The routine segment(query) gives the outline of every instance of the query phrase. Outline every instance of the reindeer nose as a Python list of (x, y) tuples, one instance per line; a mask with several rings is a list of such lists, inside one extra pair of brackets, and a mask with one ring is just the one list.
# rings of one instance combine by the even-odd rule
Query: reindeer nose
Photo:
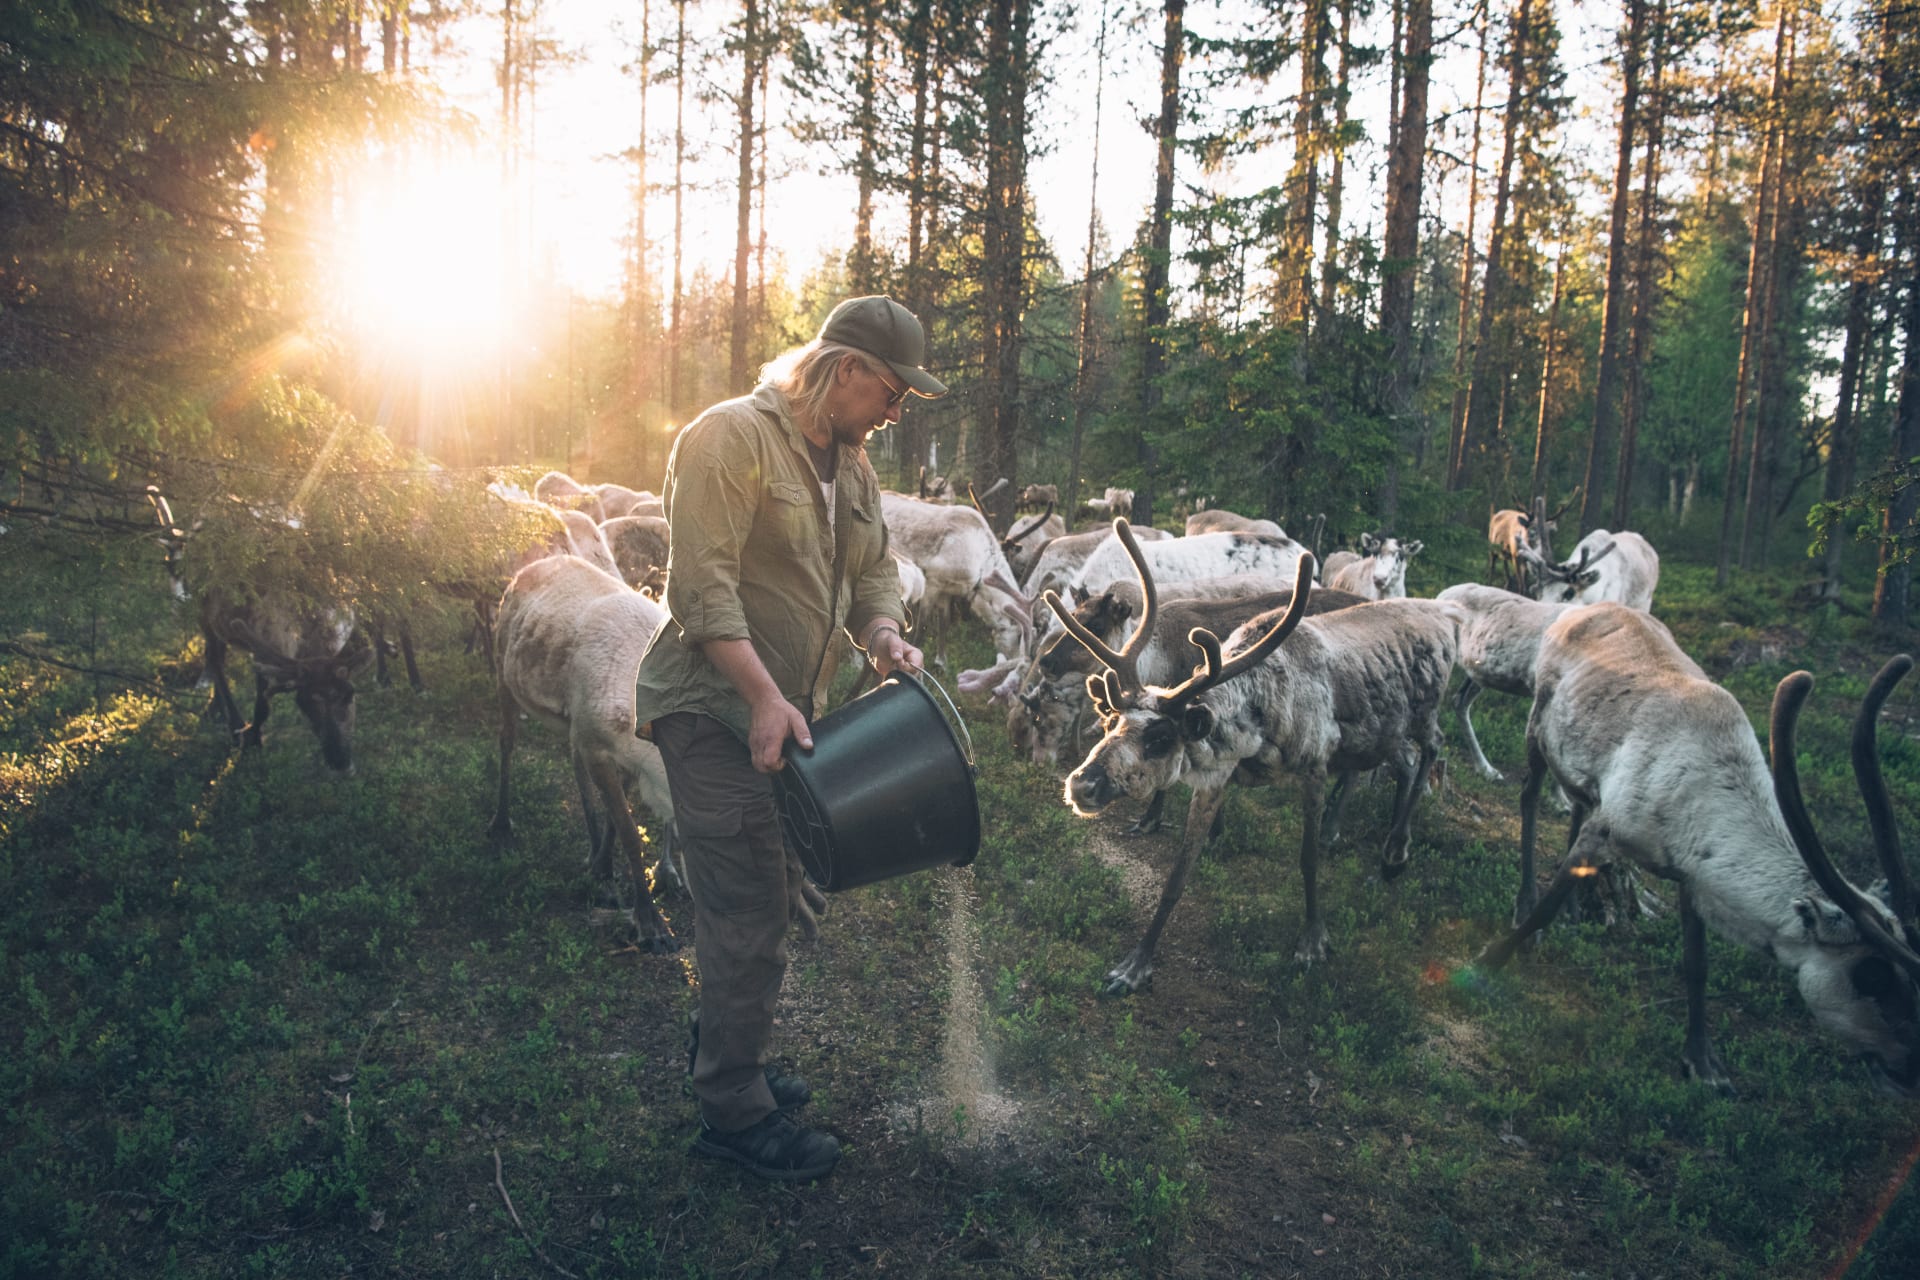
[(1084, 766), (1070, 775), (1068, 781), (1069, 797), (1075, 808), (1085, 813), (1097, 812), (1111, 802), (1115, 794), (1113, 783), (1104, 766), (1096, 763)]

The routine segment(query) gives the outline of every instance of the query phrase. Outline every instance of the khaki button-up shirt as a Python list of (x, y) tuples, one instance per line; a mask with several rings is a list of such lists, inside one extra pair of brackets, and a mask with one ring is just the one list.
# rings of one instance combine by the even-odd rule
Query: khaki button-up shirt
[(763, 384), (750, 395), (715, 405), (681, 431), (670, 456), (663, 499), (670, 532), (666, 622), (656, 631), (639, 668), (635, 697), (638, 724), (678, 710), (715, 716), (745, 740), (752, 716), (743, 697), (706, 657), (701, 645), (710, 640), (749, 639), (781, 693), (810, 714), (810, 690), (833, 628), (844, 625), (856, 636), (877, 617), (903, 617), (897, 573), (881, 514), (879, 482), (863, 450), (839, 444), (835, 486), (847, 524), (846, 557), (835, 617), (829, 619), (835, 537), (821, 485), (783, 392)]

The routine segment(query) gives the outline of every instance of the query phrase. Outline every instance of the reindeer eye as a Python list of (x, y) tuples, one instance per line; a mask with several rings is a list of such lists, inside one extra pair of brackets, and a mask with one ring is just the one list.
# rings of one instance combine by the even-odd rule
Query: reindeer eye
[(1178, 734), (1173, 724), (1166, 719), (1155, 719), (1149, 723), (1143, 734), (1142, 745), (1144, 755), (1150, 759), (1161, 758), (1171, 753), (1178, 741)]

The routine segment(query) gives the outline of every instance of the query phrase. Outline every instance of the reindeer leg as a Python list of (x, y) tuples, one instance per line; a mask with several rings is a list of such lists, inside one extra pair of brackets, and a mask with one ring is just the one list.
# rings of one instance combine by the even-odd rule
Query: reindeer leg
[(1145, 835), (1157, 832), (1162, 827), (1162, 817), (1167, 793), (1162, 789), (1155, 792), (1146, 810), (1128, 827), (1123, 830), (1124, 835)]
[(1316, 961), (1325, 959), (1327, 954), (1325, 927), (1317, 891), (1320, 826), (1312, 816), (1321, 810), (1325, 775), (1315, 771), (1303, 777), (1300, 810), (1302, 817), (1302, 840), (1299, 858), (1305, 911), (1306, 930), (1296, 948), (1295, 962), (1309, 966)]
[(1538, 887), (1536, 881), (1537, 818), (1541, 792), (1549, 772), (1546, 760), (1535, 739), (1530, 733), (1527, 739), (1527, 769), (1521, 795), (1522, 832), (1521, 845), (1520, 885), (1516, 898), (1513, 920), (1516, 925), (1530, 916), (1538, 904)]
[(245, 726), (241, 718), (227, 678), (226, 666), (227, 644), (209, 632), (205, 634), (206, 648), (206, 668), (212, 677), (213, 693), (207, 709), (207, 716), (222, 718), (226, 721), (230, 742), (237, 743)]
[(1545, 927), (1559, 911), (1578, 883), (1593, 874), (1605, 851), (1606, 838), (1596, 830), (1584, 830), (1570, 847), (1546, 893), (1530, 913), (1504, 938), (1488, 946), (1476, 962), (1482, 968), (1498, 969), (1504, 966), (1528, 939)]
[(489, 828), (491, 838), (502, 840), (511, 838), (512, 828), (509, 811), (510, 763), (517, 731), (517, 710), (513, 698), (503, 684), (498, 691), (500, 711), (498, 796), (496, 810)]
[(402, 617), (398, 628), (400, 640), (401, 652), (407, 672), (409, 684), (415, 693), (424, 692), (424, 684), (418, 668), (409, 619)]
[(1690, 1078), (1729, 1095), (1734, 1093), (1730, 1078), (1709, 1037), (1705, 1009), (1707, 952), (1704, 923), (1694, 906), (1690, 890), (1683, 881), (1680, 892), (1683, 939), (1683, 975), (1688, 1004), (1683, 1063)]
[(1183, 892), (1185, 881), (1201, 848), (1206, 842), (1206, 834), (1224, 802), (1225, 787), (1208, 791), (1194, 791), (1191, 801), (1181, 848), (1165, 885), (1155, 913), (1145, 933), (1129, 954), (1108, 973), (1104, 993), (1111, 996), (1131, 995), (1148, 982), (1152, 973), (1152, 956), (1158, 940)]
[(597, 884), (608, 886), (610, 893), (613, 876), (612, 856), (613, 832), (611, 826), (612, 817), (597, 800), (595, 782), (581, 752), (576, 750), (571, 753), (573, 768), (582, 803), (583, 816), (589, 839), (587, 866), (589, 874)]
[(1418, 750), (1414, 767), (1409, 771), (1403, 769), (1397, 781), (1394, 815), (1383, 857), (1381, 872), (1383, 880), (1392, 881), (1405, 871), (1410, 849), (1410, 831), (1412, 814), (1423, 788), (1423, 783), (1437, 754), (1430, 740), (1424, 738)]
[(1496, 782), (1504, 782), (1504, 775), (1488, 761), (1478, 741), (1470, 716), (1470, 707), (1482, 691), (1482, 686), (1469, 677), (1465, 679), (1454, 699), (1454, 711), (1467, 744), (1473, 764), (1483, 777)]
[(651, 895), (644, 860), (644, 851), (633, 816), (627, 802), (617, 767), (610, 761), (602, 759), (591, 763), (586, 770), (598, 792), (601, 804), (626, 855), (634, 889), (634, 918), (641, 948), (650, 954), (663, 955), (677, 951), (682, 943), (672, 932)]
[(261, 746), (263, 742), (262, 727), (270, 712), (271, 702), (268, 679), (256, 670), (256, 699), (253, 712), (253, 719), (244, 729), (243, 746)]
[(1338, 841), (1345, 810), (1350, 794), (1353, 775), (1351, 771), (1343, 771), (1337, 775), (1324, 803), (1319, 829), (1319, 841), (1330, 846)]

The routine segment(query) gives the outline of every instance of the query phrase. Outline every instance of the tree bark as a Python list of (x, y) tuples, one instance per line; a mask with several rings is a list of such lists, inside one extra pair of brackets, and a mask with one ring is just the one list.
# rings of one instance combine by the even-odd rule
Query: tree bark
[(1633, 271), (1633, 310), (1629, 325), (1629, 345), (1622, 410), (1621, 434), (1612, 525), (1615, 530), (1629, 529), (1639, 424), (1644, 411), (1645, 383), (1657, 293), (1656, 230), (1658, 224), (1660, 164), (1664, 135), (1665, 101), (1663, 91), (1668, 6), (1666, 0), (1659, 0), (1649, 36), (1652, 48), (1650, 86), (1643, 109), (1645, 146), (1638, 238)]
[(1074, 394), (1074, 413), (1062, 514), (1069, 522), (1078, 508), (1083, 443), (1087, 418), (1091, 408), (1096, 354), (1094, 324), (1095, 276), (1095, 248), (1098, 229), (1099, 142), (1102, 116), (1108, 12), (1102, 0), (1101, 23), (1096, 50), (1095, 98), (1092, 132), (1093, 139), (1087, 236), (1080, 301), (1078, 356)]
[(1581, 524), (1588, 529), (1602, 526), (1607, 496), (1606, 474), (1614, 469), (1614, 434), (1621, 348), (1626, 314), (1626, 290), (1630, 254), (1628, 225), (1632, 196), (1632, 160), (1635, 142), (1642, 51), (1646, 14), (1646, 0), (1628, 0), (1627, 28), (1621, 41), (1623, 88), (1617, 138), (1617, 154), (1609, 224), (1606, 283), (1594, 394), (1594, 416), (1590, 434)]
[(674, 421), (683, 421), (681, 386), (684, 294), (683, 271), (684, 249), (684, 168), (686, 153), (685, 123), (686, 43), (687, 32), (686, 13), (688, 0), (674, 0), (678, 13), (675, 66), (676, 106), (675, 136), (673, 261), (670, 313), (670, 337), (666, 345), (668, 409)]
[[(1920, 280), (1915, 261), (1920, 258), (1920, 238), (1911, 231), (1911, 221), (1916, 214), (1913, 184), (1920, 183), (1920, 175), (1909, 170), (1905, 180), (1909, 185), (1898, 204), (1905, 216), (1895, 220), (1902, 230), (1908, 274), (1901, 326), (1904, 336), (1904, 354), (1900, 368), (1892, 444), (1893, 461), (1903, 465), (1920, 456)], [(1910, 622), (1910, 564), (1899, 560), (1899, 538), (1911, 533), (1920, 510), (1920, 484), (1911, 481), (1895, 491), (1883, 514), (1878, 570), (1872, 612), (1877, 625), (1888, 631), (1906, 628)]]
[(1160, 380), (1165, 372), (1166, 327), (1170, 318), (1169, 287), (1173, 196), (1180, 94), (1180, 73), (1184, 55), (1184, 0), (1165, 0), (1159, 116), (1156, 128), (1157, 155), (1154, 203), (1149, 225), (1149, 245), (1143, 273), (1144, 310), (1140, 432), (1137, 450), (1143, 476), (1135, 489), (1134, 522), (1151, 526), (1159, 457), (1150, 433), (1156, 428), (1161, 398)]
[(737, 102), (737, 166), (736, 231), (730, 335), (730, 394), (744, 393), (750, 386), (746, 344), (750, 329), (748, 298), (748, 266), (751, 247), (751, 227), (755, 117), (754, 107), (760, 60), (759, 0), (744, 0), (741, 49), (742, 73), (740, 92)]
[(1476, 430), (1487, 436), (1495, 428), (1508, 372), (1505, 345), (1496, 353), (1493, 340), (1496, 317), (1503, 320), (1508, 290), (1504, 265), (1504, 239), (1521, 108), (1526, 88), (1526, 51), (1531, 38), (1532, 0), (1520, 0), (1510, 37), (1508, 102), (1503, 125), (1503, 151), (1496, 186), (1473, 367), (1465, 418), (1462, 424), (1458, 463), (1447, 489), (1460, 491), (1486, 452), (1488, 441), (1475, 439)]
[(1734, 557), (1734, 513), (1738, 506), (1741, 465), (1746, 449), (1745, 430), (1749, 396), (1765, 322), (1769, 213), (1776, 194), (1778, 161), (1775, 122), (1779, 109), (1787, 44), (1788, 6), (1782, 3), (1776, 23), (1774, 63), (1764, 132), (1762, 164), (1755, 198), (1742, 335), (1731, 424), (1716, 580), (1718, 587), (1727, 586)]
[(1469, 190), (1458, 286), (1459, 296), (1452, 375), (1454, 390), (1450, 419), (1445, 483), (1448, 490), (1454, 489), (1464, 443), (1470, 385), (1468, 372), (1473, 346), (1468, 340), (1474, 317), (1472, 285), (1479, 186), (1479, 174), (1490, 21), (1484, 2), (1478, 13), (1480, 22), (1478, 67), (1469, 162)]
[[(1406, 0), (1398, 73), (1394, 85), (1394, 98), (1401, 110), (1390, 126), (1393, 142), (1388, 164), (1381, 290), (1381, 329), (1388, 360), (1382, 399), (1385, 412), (1403, 446), (1392, 456), (1382, 515), (1386, 527), (1393, 528), (1397, 517), (1398, 473), (1401, 455), (1412, 451), (1419, 422), (1413, 405), (1417, 378), (1413, 336), (1415, 286), (1419, 264), (1419, 222), (1424, 186), (1428, 93), (1432, 53), (1432, 0)], [(1396, 26), (1404, 10), (1396, 3)]]

